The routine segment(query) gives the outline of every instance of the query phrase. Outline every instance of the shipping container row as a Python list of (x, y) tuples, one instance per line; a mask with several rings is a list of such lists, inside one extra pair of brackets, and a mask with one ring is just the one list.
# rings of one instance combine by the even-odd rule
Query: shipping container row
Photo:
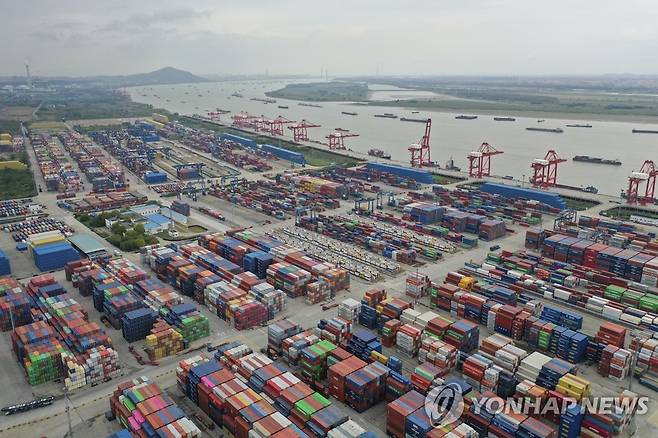
[(75, 131), (64, 131), (57, 134), (58, 138), (65, 149), (77, 163), (80, 170), (84, 173), (94, 192), (103, 192), (126, 187), (124, 175), (122, 168), (116, 163), (104, 155), (101, 148), (94, 146), (90, 140), (85, 136)]
[(210, 190), (210, 194), (224, 200), (283, 220), (288, 215), (294, 215), (298, 210), (308, 208), (317, 211), (337, 208), (341, 205), (334, 195), (304, 191), (290, 184), (261, 180), (256, 181), (244, 181), (238, 185), (232, 185), (224, 187), (215, 187)]
[(179, 352), (195, 341), (209, 336), (209, 320), (193, 305), (184, 303), (181, 297), (168, 285), (149, 275), (137, 265), (126, 259), (120, 258), (93, 262), (86, 260), (68, 264), (65, 269), (68, 277), (83, 296), (92, 296), (95, 309), (103, 314), (116, 329), (121, 330), (124, 338), (130, 343), (146, 338), (146, 350), (152, 361)]
[[(148, 144), (149, 142), (144, 141), (144, 136), (149, 137), (153, 135), (147, 132), (144, 133), (131, 130), (132, 134), (126, 129), (118, 129), (114, 130), (92, 131), (88, 133), (89, 137), (122, 163), (122, 165), (129, 169), (139, 177), (143, 177), (147, 183), (152, 184), (167, 181), (167, 175), (161, 172), (162, 175), (155, 177), (156, 181), (151, 181), (146, 178), (147, 174), (151, 173), (156, 174), (155, 170), (152, 164), (155, 160), (156, 156), (156, 150)], [(134, 134), (145, 134), (143, 135), (133, 135)]]
[(58, 201), (58, 205), (62, 208), (77, 213), (87, 213), (108, 210), (140, 205), (147, 201), (147, 197), (137, 192), (119, 191), (114, 191), (103, 194), (91, 193), (84, 197), (80, 198), (67, 199)]
[(94, 322), (90, 322), (84, 310), (51, 275), (43, 275), (29, 279), (26, 289), (10, 277), (3, 277), (1, 281), (3, 293), (0, 299), (0, 318), (3, 330), (13, 330), (11, 334), (12, 349), (19, 363), (23, 366), (29, 383), (35, 385), (61, 379), (68, 390), (73, 390), (90, 385), (95, 385), (120, 375), (120, 366), (117, 352), (112, 347), (112, 341), (104, 331)]
[(35, 134), (30, 136), (30, 142), (35, 153), (38, 165), (45, 182), (47, 191), (67, 193), (74, 193), (81, 190), (83, 186), (78, 174), (66, 157), (65, 153), (56, 136), (51, 136), (47, 134)]

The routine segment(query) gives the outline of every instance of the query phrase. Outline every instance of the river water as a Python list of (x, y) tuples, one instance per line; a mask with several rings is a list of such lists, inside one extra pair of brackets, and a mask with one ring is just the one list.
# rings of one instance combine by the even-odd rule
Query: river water
[[(451, 157), (462, 170), (467, 168), (466, 153), (477, 149), (482, 142), (486, 142), (505, 153), (492, 158), (492, 173), (501, 176), (510, 175), (517, 179), (528, 178), (532, 171), (530, 165), (533, 159), (543, 157), (549, 149), (555, 149), (560, 156), (569, 160), (559, 166), (558, 183), (585, 187), (591, 185), (597, 187), (601, 193), (617, 196), (627, 185), (627, 179), (632, 170), (638, 170), (645, 159), (658, 160), (658, 134), (632, 134), (632, 128), (658, 129), (658, 122), (654, 125), (623, 122), (575, 120), (548, 118), (542, 123), (537, 123), (537, 118), (517, 117), (515, 122), (494, 121), (492, 115), (481, 115), (475, 120), (456, 120), (457, 113), (433, 111), (422, 111), (413, 115), (411, 109), (357, 106), (346, 103), (319, 103), (323, 108), (300, 106), (298, 101), (279, 99), (273, 104), (250, 100), (254, 97), (265, 98), (265, 91), (280, 89), (291, 81), (233, 81), (227, 82), (139, 87), (127, 89), (133, 100), (183, 114), (204, 114), (217, 108), (230, 110), (232, 114), (241, 111), (273, 118), (280, 115), (292, 120), (306, 119), (323, 127), (309, 129), (309, 138), (326, 141), (324, 137), (337, 128), (348, 129), (359, 136), (345, 140), (347, 147), (355, 151), (366, 153), (368, 149), (375, 147), (390, 152), (394, 160), (408, 162), (408, 145), (419, 142), (423, 134), (424, 124), (377, 117), (373, 114), (393, 113), (401, 117), (432, 118), (431, 159), (442, 165)], [(432, 93), (400, 90), (389, 86), (371, 86), (373, 100), (426, 97)], [(621, 160), (624, 165), (616, 166), (572, 162), (573, 155), (587, 155)], [(553, 133), (526, 131), (525, 127), (562, 128), (564, 133)], [(593, 128), (566, 128), (565, 124), (590, 123)], [(357, 112), (358, 116), (342, 115), (341, 111)], [(222, 115), (222, 121), (230, 122), (230, 115)], [(231, 97), (234, 92), (242, 93), (243, 98)], [(286, 136), (291, 136), (291, 131), (286, 129)], [(279, 105), (289, 106), (280, 110)]]

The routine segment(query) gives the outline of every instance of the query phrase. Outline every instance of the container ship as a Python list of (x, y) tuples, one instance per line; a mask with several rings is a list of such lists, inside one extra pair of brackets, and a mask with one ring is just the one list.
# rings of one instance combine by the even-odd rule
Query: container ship
[(622, 163), (619, 159), (606, 159), (598, 157), (592, 157), (585, 155), (578, 155), (573, 157), (573, 161), (579, 162), (583, 162), (601, 164), (620, 166)]
[(382, 150), (374, 148), (373, 148), (368, 151), (368, 155), (371, 156), (379, 158), (387, 159), (391, 159), (391, 157), (390, 153), (388, 153)]
[(455, 119), (464, 120), (473, 120), (478, 118), (478, 116), (474, 115), (459, 115), (455, 117)]
[(418, 118), (414, 118), (402, 117), (398, 120), (402, 121), (411, 122), (426, 123), (427, 121), (427, 119)]
[(342, 111), (341, 114), (346, 115), (355, 116), (358, 114), (355, 112)]
[(635, 133), (641, 133), (654, 134), (658, 134), (658, 130), (654, 130), (638, 129), (633, 129), (632, 132)]
[(509, 121), (513, 122), (517, 120), (516, 119), (512, 117), (494, 117), (493, 120), (496, 121)]
[(560, 128), (543, 128), (531, 127), (527, 127), (526, 130), (533, 131), (545, 132), (558, 133), (563, 133), (564, 131)]
[(390, 113), (385, 113), (381, 114), (375, 114), (374, 117), (385, 118), (389, 118), (394, 119), (398, 118), (398, 116), (394, 114)]
[(590, 124), (568, 124), (565, 126), (569, 127), (582, 128), (592, 128), (592, 125)]

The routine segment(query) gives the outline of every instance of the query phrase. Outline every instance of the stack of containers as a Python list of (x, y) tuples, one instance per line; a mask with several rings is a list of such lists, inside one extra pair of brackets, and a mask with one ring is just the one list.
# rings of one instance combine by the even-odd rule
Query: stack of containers
[(361, 315), (362, 303), (352, 298), (347, 298), (340, 303), (338, 307), (338, 315), (339, 317), (351, 322), (355, 324), (358, 318), (361, 324)]
[(386, 431), (388, 435), (397, 438), (405, 438), (406, 434), (406, 426), (407, 418), (424, 406), (425, 402), (425, 396), (415, 391), (411, 391), (387, 405), (387, 418)]
[(405, 293), (406, 295), (416, 299), (423, 297), (428, 295), (431, 283), (429, 279), (426, 275), (418, 273), (412, 272), (407, 276), (405, 284), (406, 284)]
[(479, 329), (477, 324), (464, 320), (459, 320), (452, 324), (448, 329), (444, 337), (445, 342), (454, 346), (460, 350), (468, 353), (478, 348), (479, 342)]
[(606, 345), (602, 352), (597, 368), (599, 375), (610, 378), (614, 380), (621, 381), (627, 377), (630, 371), (630, 367), (632, 354), (630, 351), (611, 345)]
[(156, 314), (150, 309), (139, 309), (127, 312), (123, 315), (121, 324), (123, 337), (130, 343), (143, 339), (149, 334), (155, 321)]
[(281, 319), (283, 320), (276, 321), (268, 325), (268, 349), (279, 354), (281, 353), (283, 340), (291, 337), (301, 332), (303, 328), (299, 324), (289, 319)]
[(62, 365), (64, 359), (73, 355), (57, 338), (52, 326), (42, 321), (34, 323), (19, 327), (11, 334), (12, 348), (18, 360), (24, 366), (28, 381), (32, 385), (36, 385), (61, 378), (64, 373)]
[(207, 317), (199, 312), (192, 304), (180, 304), (170, 307), (162, 308), (160, 312), (166, 322), (176, 327), (179, 332), (188, 343), (192, 343), (196, 340), (209, 336), (209, 322)]
[(268, 311), (268, 320), (273, 319), (275, 315), (281, 313), (286, 307), (287, 297), (285, 293), (279, 290), (274, 289), (274, 287), (267, 283), (261, 283), (251, 287), (248, 295), (252, 296), (266, 307)]
[(444, 377), (456, 366), (457, 360), (458, 350), (453, 346), (430, 336), (425, 336), (422, 341), (418, 356), (420, 363), (430, 363), (438, 369), (439, 373), (439, 377)]
[(325, 378), (327, 370), (327, 357), (331, 351), (338, 347), (330, 342), (324, 340), (305, 348), (301, 352), (301, 374), (312, 381), (319, 381)]
[(347, 351), (365, 361), (369, 360), (373, 351), (380, 353), (382, 352), (382, 346), (379, 342), (374, 334), (365, 330), (360, 330), (353, 333), (347, 346)]
[(398, 330), (396, 334), (396, 344), (398, 352), (408, 355), (409, 357), (413, 357), (417, 355), (420, 348), (422, 331), (415, 327), (404, 323)]
[(182, 335), (163, 320), (159, 319), (153, 325), (149, 333), (146, 337), (145, 350), (150, 360), (158, 360), (176, 354), (184, 349), (185, 343)]
[(311, 275), (309, 272), (289, 263), (282, 262), (280, 263), (274, 263), (267, 268), (267, 281), (276, 288), (284, 291), (290, 296), (294, 298), (304, 295), (306, 290), (306, 286), (311, 280)]
[(348, 358), (329, 367), (327, 375), (328, 393), (335, 398), (342, 402), (345, 402), (345, 395), (346, 385), (345, 380), (347, 376), (361, 369), (366, 366), (366, 362), (354, 356)]
[(266, 279), (266, 272), (268, 267), (273, 261), (273, 257), (266, 252), (260, 251), (256, 251), (245, 254), (243, 261), (243, 266), (245, 270), (256, 274), (258, 278), (262, 279)]
[(23, 326), (32, 322), (31, 308), (33, 307), (33, 302), (30, 296), (26, 294), (21, 285), (14, 279), (10, 277), (0, 277), (0, 331), (8, 331), (15, 327)]
[(183, 412), (155, 383), (151, 383), (146, 377), (142, 377), (119, 385), (117, 389), (110, 398), (110, 405), (113, 416), (125, 427), (138, 436), (144, 435), (148, 437), (160, 436), (167, 437), (183, 436), (193, 438), (201, 436), (201, 432), (195, 424), (185, 416)]
[(0, 250), (0, 275), (4, 276), (7, 275), (11, 274), (11, 269), (9, 260), (4, 251)]

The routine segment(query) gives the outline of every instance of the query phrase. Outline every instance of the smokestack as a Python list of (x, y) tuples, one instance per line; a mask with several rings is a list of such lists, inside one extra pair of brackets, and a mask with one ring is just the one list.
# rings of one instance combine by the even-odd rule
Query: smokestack
[(25, 62), (25, 66), (27, 82), (27, 87), (31, 89), (32, 88), (32, 84), (29, 65), (29, 60), (26, 60)]

